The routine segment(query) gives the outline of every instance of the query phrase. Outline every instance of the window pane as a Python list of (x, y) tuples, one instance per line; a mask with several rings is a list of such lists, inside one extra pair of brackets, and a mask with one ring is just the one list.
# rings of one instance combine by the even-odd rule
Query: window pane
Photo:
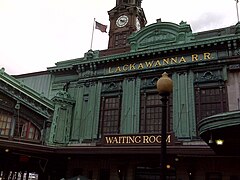
[(8, 136), (10, 132), (11, 126), (12, 118), (11, 114), (2, 110), (0, 110), (0, 135), (4, 136)]
[(28, 139), (33, 139), (34, 135), (34, 131), (35, 129), (31, 124), (28, 131)]
[(195, 104), (197, 119), (197, 121), (201, 121), (200, 120), (209, 116), (224, 112), (228, 111), (227, 110), (227, 100), (225, 87), (224, 87), (216, 86), (218, 87), (214, 87), (208, 88), (210, 87), (205, 88), (203, 87), (196, 89), (195, 94)]
[(102, 98), (100, 118), (100, 131), (102, 134), (106, 134), (117, 133), (119, 132), (120, 111), (120, 98), (117, 96), (113, 96), (115, 97), (106, 97)]
[[(162, 111), (162, 107), (161, 96), (156, 92), (152, 93), (147, 93), (141, 94), (141, 100), (140, 119), (141, 117), (140, 124), (140, 132), (143, 133), (160, 133), (161, 131), (161, 123)], [(167, 123), (167, 128), (169, 132), (172, 127), (172, 102), (172, 96), (170, 96), (169, 99), (169, 101), (167, 105), (167, 117), (169, 121)]]

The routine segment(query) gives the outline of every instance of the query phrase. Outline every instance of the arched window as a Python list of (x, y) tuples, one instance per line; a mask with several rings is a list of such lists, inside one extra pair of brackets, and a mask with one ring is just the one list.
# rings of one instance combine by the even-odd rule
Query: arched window
[(39, 116), (35, 113), (23, 106), (20, 107), (18, 103), (17, 104), (10, 98), (2, 94), (0, 94), (0, 135), (2, 138), (19, 139), (31, 140), (36, 141), (40, 141), (41, 137), (41, 132), (42, 124), (38, 124), (40, 125), (40, 127), (36, 126), (38, 125), (33, 122), (42, 122), (41, 116)]
[(17, 120), (15, 130), (15, 137), (18, 138), (32, 140), (40, 140), (40, 132), (38, 128), (31, 122), (20, 118), (21, 119)]

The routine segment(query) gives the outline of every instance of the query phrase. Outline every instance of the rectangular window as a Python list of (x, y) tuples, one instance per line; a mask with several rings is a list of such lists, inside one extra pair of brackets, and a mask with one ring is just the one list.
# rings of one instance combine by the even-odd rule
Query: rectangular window
[(225, 87), (219, 86), (215, 87), (200, 87), (196, 88), (195, 93), (195, 101), (196, 113), (196, 117), (198, 122), (202, 119), (219, 113), (226, 112), (227, 110), (227, 95)]
[(3, 136), (8, 136), (10, 132), (12, 119), (10, 114), (8, 113), (2, 112), (0, 109), (0, 135)]
[(115, 35), (115, 46), (121, 47), (126, 45), (127, 41), (127, 32), (123, 32), (123, 33)]
[[(152, 92), (154, 93), (145, 93), (141, 94), (141, 100), (140, 119), (140, 132), (143, 133), (161, 133), (162, 107), (161, 96), (156, 92)], [(167, 120), (168, 118), (167, 125), (167, 130), (169, 133), (172, 129), (172, 96), (169, 96), (168, 99), (169, 99), (167, 105)]]
[(120, 120), (121, 104), (121, 100), (120, 96), (112, 96), (110, 97), (102, 97), (101, 103), (100, 122), (100, 131), (99, 129), (100, 134), (115, 134), (119, 133)]

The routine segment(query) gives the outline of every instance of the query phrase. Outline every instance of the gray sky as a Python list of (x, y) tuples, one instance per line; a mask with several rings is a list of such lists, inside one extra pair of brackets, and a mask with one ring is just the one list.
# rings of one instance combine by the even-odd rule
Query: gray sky
[[(0, 0), (0, 68), (4, 67), (6, 72), (10, 74), (22, 74), (39, 71), (44, 71), (48, 67), (52, 67), (56, 62), (76, 58), (83, 57), (85, 52), (87, 52), (90, 48), (93, 23), (94, 18), (101, 23), (108, 25), (107, 32), (109, 29), (109, 21), (107, 12), (115, 6), (116, 0), (24, 0)], [(166, 22), (171, 22), (179, 24), (182, 20), (191, 25), (193, 32), (203, 31), (235, 25), (237, 22), (236, 0), (143, 0), (142, 6), (149, 24), (155, 23), (156, 19), (160, 18)], [(108, 34), (95, 30), (93, 44), (93, 50), (99, 50), (106, 49), (108, 44)]]

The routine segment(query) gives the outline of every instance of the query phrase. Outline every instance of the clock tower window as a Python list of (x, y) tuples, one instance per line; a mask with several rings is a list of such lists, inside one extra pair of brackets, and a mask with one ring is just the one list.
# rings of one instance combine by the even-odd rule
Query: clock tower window
[(115, 47), (122, 47), (126, 45), (127, 41), (127, 33), (125, 32), (126, 33), (116, 34), (115, 37)]

